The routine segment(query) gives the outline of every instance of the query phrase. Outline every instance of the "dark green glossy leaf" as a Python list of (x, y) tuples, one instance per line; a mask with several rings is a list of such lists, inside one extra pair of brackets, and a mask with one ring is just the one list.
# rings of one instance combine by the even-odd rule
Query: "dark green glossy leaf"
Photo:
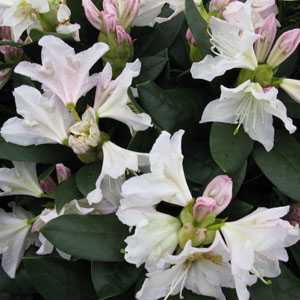
[(83, 167), (77, 172), (76, 177), (76, 183), (79, 190), (82, 194), (86, 196), (88, 193), (95, 189), (95, 184), (97, 179), (100, 174), (102, 166), (101, 162), (95, 162), (95, 163), (87, 165)]
[(92, 215), (88, 216), (66, 215), (53, 220), (43, 227), (42, 232), (48, 240), (52, 243), (59, 249), (73, 256), (89, 260), (98, 261), (105, 261), (109, 262), (118, 261), (122, 261), (121, 250), (123, 246), (123, 242), (128, 233), (128, 228), (120, 223), (115, 215)]
[(159, 87), (154, 82), (149, 82), (138, 85), (138, 89), (140, 98), (140, 106), (151, 116), (154, 123), (159, 129), (173, 132), (182, 129), (187, 129), (198, 123), (201, 117), (201, 113), (204, 103), (202, 102), (201, 95), (198, 90), (192, 89), (180, 89), (164, 90)]
[(50, 145), (30, 146), (24, 147), (13, 144), (0, 140), (0, 159), (5, 159), (15, 161), (28, 161), (47, 164), (64, 162), (67, 161), (78, 160), (73, 153), (69, 148), (59, 145)]
[(154, 56), (143, 57), (140, 59), (142, 64), (141, 72), (139, 76), (135, 81), (136, 84), (141, 83), (147, 81), (152, 81), (156, 79), (158, 77), (165, 67), (168, 61), (168, 55), (167, 50), (163, 50), (163, 51)]
[(208, 33), (207, 25), (206, 21), (201, 18), (200, 14), (193, 0), (185, 0), (186, 9), (185, 10), (186, 19), (195, 39), (201, 50), (202, 55), (210, 54), (210, 50), (211, 46), (209, 39), (210, 40)]
[(93, 284), (98, 296), (98, 300), (102, 300), (125, 293), (129, 288), (135, 284), (139, 277), (141, 272), (134, 265), (130, 265), (125, 263), (112, 263), (98, 262), (92, 264), (92, 278)]
[(300, 145), (298, 141), (293, 137), (284, 132), (285, 133), (281, 133), (274, 147), (270, 152), (266, 152), (262, 146), (256, 148), (253, 154), (255, 161), (262, 171), (271, 182), (283, 193), (293, 199), (299, 201), (300, 189)]
[(72, 300), (96, 300), (96, 295), (91, 282), (90, 275), (90, 267), (88, 263), (80, 262), (70, 262), (66, 260), (52, 257), (24, 257), (24, 263), (25, 267), (35, 287), (43, 297), (46, 300), (64, 300), (72, 298)]
[(76, 180), (75, 176), (73, 176), (68, 179), (59, 185), (57, 187), (54, 193), (56, 208), (59, 211), (63, 208), (65, 204), (75, 199), (79, 200), (79, 199), (83, 198), (83, 196), (78, 189), (77, 185), (76, 184)]
[(234, 172), (242, 167), (245, 162), (250, 154), (252, 150), (253, 146), (253, 142), (250, 138), (244, 131), (242, 127), (236, 135), (234, 133), (236, 126), (229, 124), (218, 123), (214, 123), (211, 128), (210, 139), (210, 149), (213, 159), (224, 172)]
[(184, 15), (181, 13), (167, 22), (157, 24), (152, 28), (147, 28), (147, 30), (144, 28), (135, 28), (133, 32), (133, 38), (136, 38), (135, 49), (135, 56), (140, 57), (152, 56), (168, 48), (173, 44), (181, 29), (184, 23)]

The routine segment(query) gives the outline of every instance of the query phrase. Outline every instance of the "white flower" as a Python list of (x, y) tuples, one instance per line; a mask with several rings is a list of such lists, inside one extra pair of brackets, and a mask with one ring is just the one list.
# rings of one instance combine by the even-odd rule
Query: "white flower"
[(50, 8), (49, 7), (48, 0), (0, 0), (0, 9), (2, 9), (1, 21), (1, 26), (6, 26), (11, 27), (13, 35), (14, 41), (18, 42), (22, 34), (33, 26), (37, 24), (37, 15), (48, 12)]
[(210, 17), (210, 23), (212, 51), (216, 56), (207, 55), (202, 61), (193, 64), (191, 69), (192, 77), (209, 81), (213, 80), (215, 77), (223, 75), (228, 70), (236, 68), (244, 68), (254, 70), (257, 66), (257, 62), (253, 46), (258, 36), (254, 33), (246, 30), (242, 31), (238, 26), (214, 17)]
[(96, 189), (88, 194), (87, 198), (90, 204), (100, 202), (102, 199), (101, 183), (105, 176), (108, 176), (114, 179), (118, 179), (120, 176), (124, 175), (127, 169), (137, 172), (140, 166), (147, 164), (147, 154), (139, 153), (122, 148), (113, 143), (109, 141), (104, 143), (102, 147), (103, 153), (103, 158), (102, 169), (100, 174), (96, 182)]
[(223, 12), (223, 16), (225, 20), (231, 24), (238, 26), (240, 29), (254, 32), (255, 31), (253, 21), (253, 13), (252, 6), (253, 0), (249, 0), (245, 2), (246, 3), (239, 1), (233, 1), (229, 3), (226, 7)]
[(244, 300), (249, 299), (249, 293), (245, 284), (240, 280), (243, 280), (243, 275), (249, 272), (264, 280), (263, 277), (276, 277), (280, 275), (280, 270), (279, 261), (288, 261), (288, 255), (285, 248), (295, 244), (300, 238), (299, 228), (291, 225), (288, 222), (280, 219), (289, 212), (289, 206), (269, 209), (265, 208), (259, 208), (249, 215), (237, 221), (225, 223), (221, 230), (225, 238), (228, 247), (231, 253), (231, 259), (232, 271), (236, 284), (237, 292), (240, 300)]
[(247, 81), (235, 88), (231, 89), (221, 86), (221, 96), (220, 98), (209, 103), (204, 111), (200, 123), (211, 122), (221, 122), (225, 123), (238, 124), (238, 129), (242, 124), (245, 131), (252, 139), (257, 141), (264, 145), (265, 149), (269, 151), (273, 148), (274, 142), (274, 137), (273, 116), (274, 116), (282, 120), (287, 130), (292, 134), (296, 129), (291, 119), (287, 117), (287, 110), (283, 103), (277, 99), (278, 90), (275, 87), (265, 90), (258, 84)]
[(69, 138), (69, 145), (73, 150), (77, 154), (84, 154), (91, 150), (91, 148), (96, 148), (100, 142), (100, 131), (97, 123), (95, 111), (89, 106), (84, 113), (82, 117), (82, 121), (79, 122), (73, 125), (69, 130), (71, 134)]
[(7, 273), (9, 277), (14, 278), (18, 267), (23, 257), (25, 250), (30, 246), (30, 242), (28, 238), (31, 228), (30, 219), (33, 216), (28, 212), (17, 206), (13, 206), (13, 213), (8, 213), (1, 209), (0, 210), (0, 254), (2, 254), (2, 266), (3, 270)]
[[(89, 207), (85, 200), (73, 200), (68, 203), (62, 208), (60, 212), (57, 211), (56, 208), (50, 209), (44, 209), (38, 217), (32, 227), (32, 231), (37, 232), (46, 224), (52, 220), (60, 216), (65, 215), (86, 215), (91, 213), (94, 211), (94, 207)], [(44, 236), (43, 234), (39, 233), (38, 239), (39, 239), (38, 243), (39, 248), (36, 253), (39, 255), (46, 255), (51, 254), (54, 250), (54, 245), (49, 242)], [(70, 259), (71, 256), (63, 252), (58, 249), (56, 249), (61, 256), (66, 259)]]
[(169, 256), (164, 260), (173, 266), (165, 270), (158, 270), (147, 274), (148, 277), (145, 281), (141, 289), (136, 296), (138, 300), (154, 300), (163, 298), (167, 299), (169, 296), (179, 294), (182, 298), (182, 290), (186, 288), (196, 294), (208, 296), (221, 300), (226, 300), (222, 291), (222, 287), (234, 288), (234, 284), (230, 269), (228, 250), (219, 233), (217, 233), (215, 240), (211, 246), (207, 248), (192, 248), (190, 240), (186, 245), (180, 254), (173, 256)]
[[(180, 221), (176, 218), (166, 214), (158, 212), (151, 208), (143, 209), (119, 209), (117, 213), (118, 218), (125, 224), (132, 226), (136, 226), (135, 233), (131, 236), (127, 237), (125, 241), (127, 245), (125, 252), (125, 260), (130, 263), (134, 264), (138, 267), (145, 263), (146, 270), (151, 270), (162, 267), (166, 264), (162, 260), (165, 256), (173, 253), (178, 244), (178, 240), (177, 233), (181, 226)], [(123, 202), (128, 201), (127, 199), (122, 199)]]
[(87, 50), (76, 54), (73, 48), (68, 45), (60, 39), (53, 36), (46, 36), (39, 40), (39, 45), (42, 46), (42, 65), (28, 62), (20, 62), (15, 69), (15, 72), (32, 78), (34, 80), (41, 82), (46, 89), (57, 95), (64, 104), (74, 106), (81, 96), (85, 95), (88, 91), (96, 85), (96, 81), (95, 76), (89, 76), (89, 72), (93, 65), (108, 51), (109, 47), (103, 43), (97, 43)]
[(151, 206), (163, 201), (179, 205), (184, 207), (192, 200), (192, 196), (189, 190), (185, 177), (183, 167), (183, 156), (181, 150), (181, 142), (184, 131), (180, 130), (172, 136), (166, 132), (163, 131), (155, 143), (149, 155), (150, 157), (151, 172), (140, 176), (133, 177), (124, 183), (122, 190), (123, 198), (131, 198), (131, 201), (128, 201), (128, 205), (133, 206)]
[(112, 80), (112, 69), (110, 64), (108, 63), (100, 74), (97, 86), (97, 89), (95, 99), (94, 108), (97, 112), (99, 118), (109, 118), (117, 120), (124, 123), (130, 128), (131, 132), (141, 130), (145, 130), (151, 126), (151, 117), (145, 113), (135, 113), (130, 106), (134, 105), (128, 95), (128, 90), (132, 83), (133, 78), (137, 77), (140, 73), (141, 63), (138, 59), (132, 63), (127, 63), (121, 74), (114, 80)]
[(3, 192), (0, 192), (0, 196), (15, 195), (28, 195), (36, 197), (40, 197), (43, 193), (39, 183), (36, 171), (36, 164), (28, 162), (13, 162), (15, 168), (0, 168), (0, 189)]
[[(176, 16), (185, 10), (185, 0), (141, 0), (139, 12), (134, 22), (134, 26), (153, 26), (156, 22), (160, 23), (168, 21)], [(169, 4), (169, 6), (174, 12), (168, 17), (158, 17), (160, 14), (162, 9), (165, 4)], [(198, 0), (194, 0), (195, 4), (197, 5), (202, 1)]]
[(57, 32), (63, 34), (72, 34), (74, 38), (75, 41), (80, 41), (79, 34), (80, 25), (78, 24), (71, 24), (70, 21), (71, 15), (71, 11), (67, 5), (65, 4), (60, 4), (57, 13), (57, 19), (59, 23), (59, 24), (56, 29)]
[(297, 102), (300, 103), (300, 80), (290, 79), (284, 78), (280, 84), (280, 87), (293, 99)]
[(22, 115), (23, 119), (16, 117), (12, 118), (5, 122), (1, 130), (1, 134), (5, 141), (24, 146), (54, 143), (65, 144), (68, 139), (68, 129), (74, 122), (73, 118), (58, 98), (52, 94), (46, 94), (42, 95), (38, 90), (32, 87), (24, 85), (15, 89), (14, 93), (18, 115)]

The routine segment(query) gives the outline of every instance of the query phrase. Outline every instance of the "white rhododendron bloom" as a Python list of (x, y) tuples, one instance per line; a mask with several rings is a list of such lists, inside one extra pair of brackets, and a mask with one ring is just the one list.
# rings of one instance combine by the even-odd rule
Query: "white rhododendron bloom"
[(159, 270), (148, 273), (145, 281), (141, 289), (136, 296), (138, 300), (154, 300), (163, 298), (167, 299), (169, 296), (179, 294), (181, 298), (183, 290), (185, 288), (199, 295), (209, 296), (219, 300), (224, 300), (226, 299), (222, 291), (222, 287), (234, 288), (234, 283), (233, 278), (230, 272), (230, 263), (229, 265), (230, 256), (227, 248), (219, 233), (218, 233), (212, 245), (207, 248), (196, 248), (192, 246), (190, 240), (186, 245), (180, 254), (171, 256), (166, 256), (165, 261), (172, 266), (164, 270)]
[(289, 133), (295, 132), (296, 128), (293, 124), (292, 120), (287, 116), (287, 111), (285, 106), (281, 101), (277, 99), (278, 90), (275, 88), (270, 88), (265, 90), (257, 83), (252, 83), (247, 81), (235, 88), (231, 89), (221, 86), (221, 96), (220, 98), (209, 103), (204, 111), (200, 123), (211, 122), (220, 122), (225, 123), (238, 124), (238, 128), (243, 125), (244, 130), (252, 139), (257, 141), (264, 145), (265, 149), (269, 151), (273, 148), (274, 142), (274, 137), (273, 116), (281, 119)]
[(11, 27), (14, 40), (17, 42), (25, 31), (36, 25), (38, 20), (38, 14), (46, 13), (49, 12), (49, 7), (48, 0), (0, 0), (0, 9), (3, 9), (0, 13), (0, 26), (6, 26)]
[(205, 56), (205, 58), (199, 62), (193, 63), (191, 70), (192, 78), (201, 79), (209, 81), (213, 80), (214, 78), (222, 75), (227, 71), (236, 68), (244, 68), (254, 70), (257, 66), (257, 60), (255, 55), (253, 46), (258, 36), (253, 32), (247, 30), (243, 31), (236, 25), (214, 17), (211, 17), (209, 23), (209, 30), (210, 30), (212, 50), (215, 56), (209, 55)]
[[(165, 262), (161, 260), (166, 256), (173, 253), (178, 244), (178, 238), (177, 233), (181, 226), (180, 221), (176, 218), (166, 214), (158, 212), (151, 208), (145, 209), (136, 209), (118, 209), (117, 215), (124, 224), (131, 226), (136, 226), (135, 232), (132, 236), (127, 237), (125, 241), (127, 245), (125, 249), (125, 260), (130, 263), (134, 264), (138, 267), (145, 263), (146, 270), (149, 270), (164, 266)], [(126, 201), (129, 199), (125, 199), (122, 201)]]
[(102, 147), (103, 155), (103, 160), (101, 172), (96, 182), (96, 189), (92, 191), (88, 194), (87, 198), (91, 204), (100, 202), (103, 196), (101, 189), (101, 183), (105, 176), (109, 176), (113, 179), (117, 179), (125, 173), (127, 169), (133, 171), (137, 172), (139, 169), (139, 167), (142, 167), (147, 164), (147, 154), (139, 153), (122, 148), (113, 143), (109, 141), (104, 143)]
[(18, 267), (21, 262), (23, 255), (26, 250), (30, 245), (30, 238), (29, 238), (31, 227), (32, 226), (30, 222), (32, 215), (19, 206), (13, 206), (13, 211), (10, 213), (6, 212), (2, 209), (0, 209), (0, 254), (2, 254), (1, 263), (3, 270), (7, 273), (10, 278), (14, 278)]
[(133, 79), (140, 74), (141, 67), (141, 63), (138, 59), (132, 63), (127, 63), (121, 74), (114, 80), (112, 78), (112, 68), (108, 62), (99, 76), (94, 104), (94, 108), (97, 112), (99, 118), (109, 118), (117, 120), (125, 124), (130, 128), (131, 132), (141, 130), (145, 130), (151, 126), (151, 117), (145, 113), (137, 113), (132, 110), (132, 106), (133, 104), (128, 95), (128, 90), (132, 83)]
[[(182, 206), (186, 206), (192, 199), (185, 177), (182, 162), (183, 164), (183, 156), (181, 150), (181, 142), (184, 131), (180, 130), (172, 136), (166, 132), (162, 132), (149, 154), (151, 172), (146, 174), (129, 179), (122, 187), (122, 193), (125, 198), (129, 197), (134, 198), (138, 201), (139, 205), (146, 206), (151, 206), (163, 201)], [(145, 199), (141, 204), (139, 198)], [(130, 202), (134, 204), (134, 199)]]
[(247, 290), (247, 286), (243, 280), (243, 274), (250, 272), (262, 280), (265, 277), (271, 278), (279, 276), (281, 272), (280, 270), (279, 261), (288, 261), (288, 255), (285, 248), (295, 244), (300, 238), (300, 233), (299, 228), (293, 226), (287, 221), (280, 219), (289, 213), (289, 206), (269, 209), (263, 208), (259, 208), (249, 215), (235, 222), (228, 222), (220, 229), (230, 250), (232, 271), (235, 281), (239, 300), (245, 300), (249, 299), (249, 293)]
[(4, 139), (9, 142), (24, 146), (32, 145), (49, 144), (57, 143), (64, 144), (68, 141), (68, 128), (75, 122), (71, 115), (56, 95), (50, 93), (42, 94), (36, 89), (32, 87), (24, 85), (15, 89), (14, 93), (17, 111), (23, 118), (14, 117), (5, 122), (1, 130), (1, 134)]
[(59, 5), (57, 13), (57, 19), (59, 23), (56, 29), (57, 32), (63, 34), (69, 34), (73, 35), (75, 41), (80, 41), (79, 32), (80, 28), (80, 24), (71, 24), (70, 21), (71, 15), (71, 11), (69, 7), (65, 4), (63, 3)]
[(39, 45), (42, 46), (42, 65), (23, 61), (15, 68), (15, 72), (29, 77), (42, 83), (44, 88), (46, 88), (59, 97), (62, 102), (67, 106), (69, 105), (74, 106), (81, 96), (85, 95), (88, 91), (96, 85), (96, 80), (95, 76), (89, 76), (89, 71), (93, 66), (108, 50), (108, 46), (103, 43), (96, 43), (90, 48), (77, 54), (75, 53), (74, 49), (60, 39), (53, 36), (46, 36), (39, 40)]
[(36, 164), (29, 162), (20, 162), (14, 161), (14, 168), (0, 168), (0, 191), (0, 196), (17, 195), (28, 195), (36, 197), (41, 197), (43, 193), (39, 183), (36, 171)]
[(297, 102), (300, 103), (300, 80), (290, 79), (285, 78), (284, 80), (283, 78), (281, 84), (280, 82), (280, 87), (293, 99)]
[(69, 128), (70, 135), (69, 140), (69, 145), (73, 150), (77, 154), (84, 154), (89, 151), (93, 148), (97, 147), (100, 141), (100, 131), (97, 123), (95, 111), (90, 107), (88, 107), (82, 116), (82, 120)]

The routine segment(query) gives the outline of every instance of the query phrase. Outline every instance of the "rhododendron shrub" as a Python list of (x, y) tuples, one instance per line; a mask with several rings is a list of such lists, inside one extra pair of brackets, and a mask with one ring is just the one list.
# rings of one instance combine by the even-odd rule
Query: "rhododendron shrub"
[(252, 0), (0, 0), (0, 300), (105, 300), (168, 300), (227, 300), (300, 299), (300, 137), (298, 129), (300, 125), (300, 7), (296, 1)]

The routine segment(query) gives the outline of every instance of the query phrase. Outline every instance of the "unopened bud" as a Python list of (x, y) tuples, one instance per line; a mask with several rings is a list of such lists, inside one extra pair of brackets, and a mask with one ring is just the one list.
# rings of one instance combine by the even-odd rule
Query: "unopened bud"
[(275, 14), (270, 14), (266, 19), (262, 27), (261, 27), (257, 30), (257, 34), (261, 37), (256, 41), (255, 46), (255, 51), (257, 59), (259, 63), (263, 63), (265, 62), (274, 42), (276, 36), (277, 30), (277, 22)]
[(40, 185), (43, 191), (43, 192), (48, 193), (54, 192), (55, 190), (57, 185), (54, 180), (50, 177), (47, 177), (49, 178), (40, 181)]
[(59, 163), (61, 164), (56, 164), (56, 169), (57, 179), (59, 184), (67, 180), (71, 175), (71, 170), (65, 166), (63, 165), (65, 164)]
[(96, 29), (100, 31), (102, 23), (101, 20), (101, 15), (100, 11), (95, 5), (92, 0), (82, 0), (82, 4), (84, 9), (85, 15), (88, 20)]
[(193, 216), (196, 222), (198, 222), (198, 223), (202, 221), (206, 218), (211, 214), (215, 214), (214, 213), (217, 207), (217, 203), (215, 199), (207, 197), (201, 197), (197, 198), (193, 208)]
[[(22, 57), (23, 53), (23, 50), (20, 48), (15, 47), (10, 45), (2, 45), (4, 46), (0, 46), (0, 52), (3, 54), (5, 62), (9, 62), (13, 61), (18, 60)], [(2, 26), (4, 27), (0, 27), (0, 40), (3, 41), (12, 41), (13, 39), (12, 32), (11, 34), (11, 29), (8, 27)]]
[(299, 103), (300, 103), (300, 80), (290, 79), (282, 79), (280, 85), (281, 88), (294, 100)]
[(277, 40), (268, 58), (267, 63), (273, 67), (274, 68), (278, 66), (285, 61), (288, 57), (292, 55), (297, 48), (300, 42), (300, 29), (298, 28), (283, 33)]
[(203, 194), (203, 197), (207, 197), (211, 198), (215, 200), (217, 205), (215, 209), (214, 214), (217, 215), (220, 213), (228, 206), (232, 199), (232, 190), (233, 186), (231, 178), (225, 175), (221, 175), (216, 177), (215, 177), (207, 186)]
[(109, 45), (110, 49), (102, 58), (105, 63), (109, 63), (112, 67), (114, 77), (120, 74), (124, 68), (127, 62), (132, 60), (133, 54), (133, 45), (132, 40), (129, 34), (125, 31), (123, 27), (119, 25), (116, 25), (113, 32), (104, 33), (100, 32), (98, 40), (99, 42), (103, 42)]
[(291, 205), (290, 211), (288, 215), (288, 221), (294, 226), (300, 225), (300, 206), (298, 205), (293, 205), (292, 207)]

